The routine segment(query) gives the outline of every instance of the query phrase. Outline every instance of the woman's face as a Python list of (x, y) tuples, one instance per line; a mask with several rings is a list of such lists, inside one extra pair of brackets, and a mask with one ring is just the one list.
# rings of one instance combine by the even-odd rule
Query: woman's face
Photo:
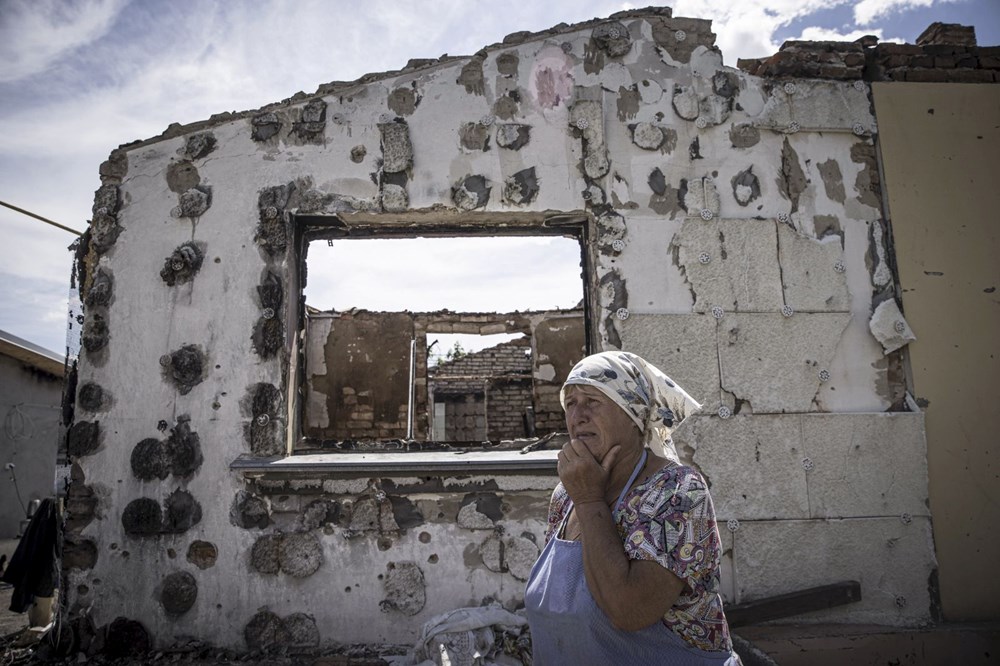
[(616, 445), (627, 447), (631, 445), (641, 446), (641, 435), (638, 428), (624, 410), (616, 404), (600, 390), (591, 386), (571, 384), (565, 389), (565, 413), (567, 428), (571, 439), (578, 439), (585, 445), (598, 462), (602, 462), (606, 454)]

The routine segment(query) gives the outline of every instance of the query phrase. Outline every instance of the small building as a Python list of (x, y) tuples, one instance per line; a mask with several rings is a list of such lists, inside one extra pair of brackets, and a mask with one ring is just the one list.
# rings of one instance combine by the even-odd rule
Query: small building
[[(725, 67), (708, 19), (674, 17), (668, 8), (648, 8), (536, 33), (517, 33), (470, 56), (411, 61), (403, 69), (325, 85), (258, 110), (219, 115), (116, 149), (102, 166), (92, 222), (76, 257), (85, 309), (75, 417), (66, 439), (73, 467), (64, 561), (70, 614), (88, 613), (95, 626), (142, 626), (159, 647), (187, 637), (245, 649), (271, 644), (412, 643), (424, 622), (440, 612), (493, 600), (514, 610), (545, 535), (547, 501), (556, 482), (556, 450), (438, 445), (433, 425), (440, 397), (447, 418), (449, 382), (426, 367), (427, 335), (436, 332), (531, 334), (532, 356), (516, 377), (532, 390), (535, 435), (558, 429), (558, 388), (568, 368), (584, 353), (616, 348), (636, 352), (666, 371), (705, 406), (673, 434), (678, 447), (710, 482), (725, 545), (723, 595), (732, 604), (847, 580), (860, 582), (861, 601), (798, 616), (796, 621), (921, 626), (935, 619), (998, 618), (1000, 595), (986, 573), (997, 550), (997, 486), (988, 465), (1000, 418), (981, 397), (997, 395), (996, 233), (999, 87), (997, 50), (977, 47), (967, 31), (930, 31), (915, 46), (858, 42), (787, 42), (774, 57)], [(570, 324), (542, 313), (320, 312), (305, 305), (310, 243), (405, 237), (493, 237), (499, 235), (557, 237), (579, 245), (581, 309)], [(949, 448), (961, 432), (962, 454)]]
[(31, 502), (57, 495), (56, 480), (57, 451), (62, 431), (60, 424), (65, 360), (62, 356), (4, 331), (0, 331), (0, 449), (0, 462), (3, 466), (0, 482), (0, 539), (13, 539), (20, 535), (21, 525), (26, 520)]

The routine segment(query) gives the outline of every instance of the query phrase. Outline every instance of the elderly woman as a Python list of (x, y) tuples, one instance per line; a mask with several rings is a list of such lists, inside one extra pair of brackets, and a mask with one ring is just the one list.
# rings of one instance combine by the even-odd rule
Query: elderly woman
[(558, 457), (559, 481), (551, 500), (545, 546), (530, 575), (525, 595), (535, 666), (570, 665), (738, 665), (718, 591), (721, 548), (712, 502), (704, 478), (694, 469), (681, 465), (667, 429), (701, 407), (682, 388), (640, 357), (627, 352), (605, 352), (582, 359), (572, 370), (560, 393), (570, 439)]

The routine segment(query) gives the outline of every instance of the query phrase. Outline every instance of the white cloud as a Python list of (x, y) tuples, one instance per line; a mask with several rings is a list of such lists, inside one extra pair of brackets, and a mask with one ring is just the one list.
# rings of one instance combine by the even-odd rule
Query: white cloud
[(791, 39), (797, 41), (853, 41), (868, 35), (873, 35), (881, 40), (882, 36), (882, 29), (870, 30), (856, 30), (845, 32), (841, 30), (812, 26), (803, 29), (800, 35)]
[(708, 18), (713, 20), (713, 30), (717, 35), (717, 44), (721, 50), (727, 65), (734, 66), (738, 58), (758, 58), (776, 53), (779, 45), (773, 38), (774, 32), (800, 18), (805, 17), (819, 10), (845, 4), (848, 0), (678, 0), (674, 5), (674, 16)]
[(80, 0), (72, 3), (61, 0), (5, 0), (0, 17), (0, 60), (4, 65), (0, 72), (0, 82), (13, 82), (41, 72), (62, 57), (102, 37), (110, 28), (125, 4), (125, 0)]
[(861, 25), (869, 25), (876, 20), (896, 11), (922, 7), (929, 7), (933, 5), (935, 0), (861, 0), (854, 8), (855, 22)]

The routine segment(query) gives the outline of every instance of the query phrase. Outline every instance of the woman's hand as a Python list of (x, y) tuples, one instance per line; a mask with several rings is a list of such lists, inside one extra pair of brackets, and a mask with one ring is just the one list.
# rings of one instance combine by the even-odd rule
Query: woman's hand
[(572, 439), (562, 449), (558, 457), (558, 475), (574, 504), (579, 505), (591, 502), (607, 503), (609, 473), (623, 448), (619, 445), (613, 446), (599, 463), (584, 443), (577, 439)]

